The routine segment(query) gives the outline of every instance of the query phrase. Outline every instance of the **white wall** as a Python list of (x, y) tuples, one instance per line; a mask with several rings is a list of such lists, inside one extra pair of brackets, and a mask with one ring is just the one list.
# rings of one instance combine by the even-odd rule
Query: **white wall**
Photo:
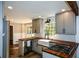
[(13, 33), (13, 44), (18, 44), (18, 39), (21, 39), (22, 37), (22, 33)]
[(19, 23), (11, 23), (12, 26), (13, 24), (13, 44), (18, 44), (18, 40), (22, 38), (22, 33), (21, 33), (22, 31), (21, 27), (22, 29), (22, 25)]
[(3, 32), (2, 34), (3, 30), (3, 23), (2, 19), (3, 17), (2, 6), (2, 2), (0, 0), (0, 57), (2, 57), (3, 49), (2, 50), (3, 46), (3, 40), (2, 36)]
[(54, 39), (61, 40), (67, 41), (76, 42), (76, 40), (75, 35), (67, 35), (61, 34), (58, 34), (54, 35), (50, 38), (54, 38), (52, 39), (56, 40)]
[(18, 40), (22, 38), (27, 38), (32, 36), (33, 35), (26, 34), (27, 30), (27, 26), (28, 27), (33, 25), (28, 23), (25, 24), (19, 23), (20, 24), (16, 23), (11, 24), (13, 25), (13, 44), (18, 44)]

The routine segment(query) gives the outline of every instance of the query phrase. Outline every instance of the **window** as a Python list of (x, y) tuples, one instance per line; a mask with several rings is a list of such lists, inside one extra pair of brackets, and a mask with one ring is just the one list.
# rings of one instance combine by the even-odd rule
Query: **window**
[(32, 26), (27, 25), (26, 28), (26, 38), (32, 37)]
[(32, 27), (30, 26), (31, 27), (27, 27), (27, 34), (32, 34)]
[(55, 20), (51, 21), (49, 23), (45, 23), (45, 34), (46, 36), (50, 36), (55, 35), (56, 31)]

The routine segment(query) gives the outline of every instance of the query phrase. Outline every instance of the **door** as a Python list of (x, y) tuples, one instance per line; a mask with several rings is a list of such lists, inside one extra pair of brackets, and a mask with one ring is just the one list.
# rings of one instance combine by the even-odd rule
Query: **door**
[(10, 42), (9, 40), (10, 45), (13, 45), (13, 26), (10, 26)]
[(32, 20), (32, 33), (35, 33), (36, 28), (35, 30), (36, 22), (35, 20)]
[(10, 26), (10, 31), (9, 38), (10, 36), (9, 45), (9, 58), (13, 53), (13, 48), (12, 50), (13, 46), (13, 26)]

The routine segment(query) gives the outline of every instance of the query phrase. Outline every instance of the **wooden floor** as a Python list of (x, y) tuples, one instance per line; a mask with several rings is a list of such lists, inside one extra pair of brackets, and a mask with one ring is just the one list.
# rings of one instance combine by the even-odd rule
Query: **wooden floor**
[(30, 52), (30, 53), (25, 55), (24, 58), (40, 58), (42, 57), (38, 54), (34, 52)]
[(38, 54), (34, 52), (31, 52), (22, 57), (19, 57), (19, 52), (18, 51), (19, 47), (13, 47), (11, 52), (13, 53), (10, 55), (10, 58), (40, 58), (42, 57)]

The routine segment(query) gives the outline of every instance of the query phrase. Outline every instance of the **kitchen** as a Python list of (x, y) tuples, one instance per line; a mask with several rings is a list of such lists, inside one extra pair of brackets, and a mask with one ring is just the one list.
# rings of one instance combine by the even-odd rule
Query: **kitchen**
[[(77, 50), (79, 50), (78, 46), (79, 42), (78, 37), (79, 34), (78, 33), (79, 29), (78, 31), (78, 24), (79, 20), (78, 22), (79, 17), (78, 14), (78, 10), (74, 10), (74, 8), (78, 9), (78, 5), (75, 5), (79, 3), (78, 1), (76, 2), (59, 1), (45, 2), (39, 1), (41, 2), (18, 2), (12, 1), (14, 2), (8, 1), (10, 2), (4, 2), (4, 15), (7, 16), (3, 19), (6, 19), (7, 17), (7, 21), (10, 21), (10, 26), (13, 26), (13, 45), (16, 46), (15, 50), (17, 49), (18, 53), (17, 51), (17, 55), (18, 59), (20, 57), (25, 58), (23, 57), (30, 58), (31, 58), (31, 56), (27, 57), (27, 55), (31, 52), (33, 52), (39, 55), (38, 59), (39, 58), (78, 58), (79, 56), (78, 57), (79, 51)], [(75, 7), (72, 7), (70, 3), (73, 3), (71, 4)], [(25, 6), (26, 4), (26, 8), (22, 6)], [(13, 8), (11, 7), (12, 5), (13, 7)], [(40, 12), (43, 11), (45, 12)], [(36, 58), (38, 57), (33, 57)], [(12, 56), (13, 58), (13, 55)], [(11, 59), (11, 56), (10, 57)]]

